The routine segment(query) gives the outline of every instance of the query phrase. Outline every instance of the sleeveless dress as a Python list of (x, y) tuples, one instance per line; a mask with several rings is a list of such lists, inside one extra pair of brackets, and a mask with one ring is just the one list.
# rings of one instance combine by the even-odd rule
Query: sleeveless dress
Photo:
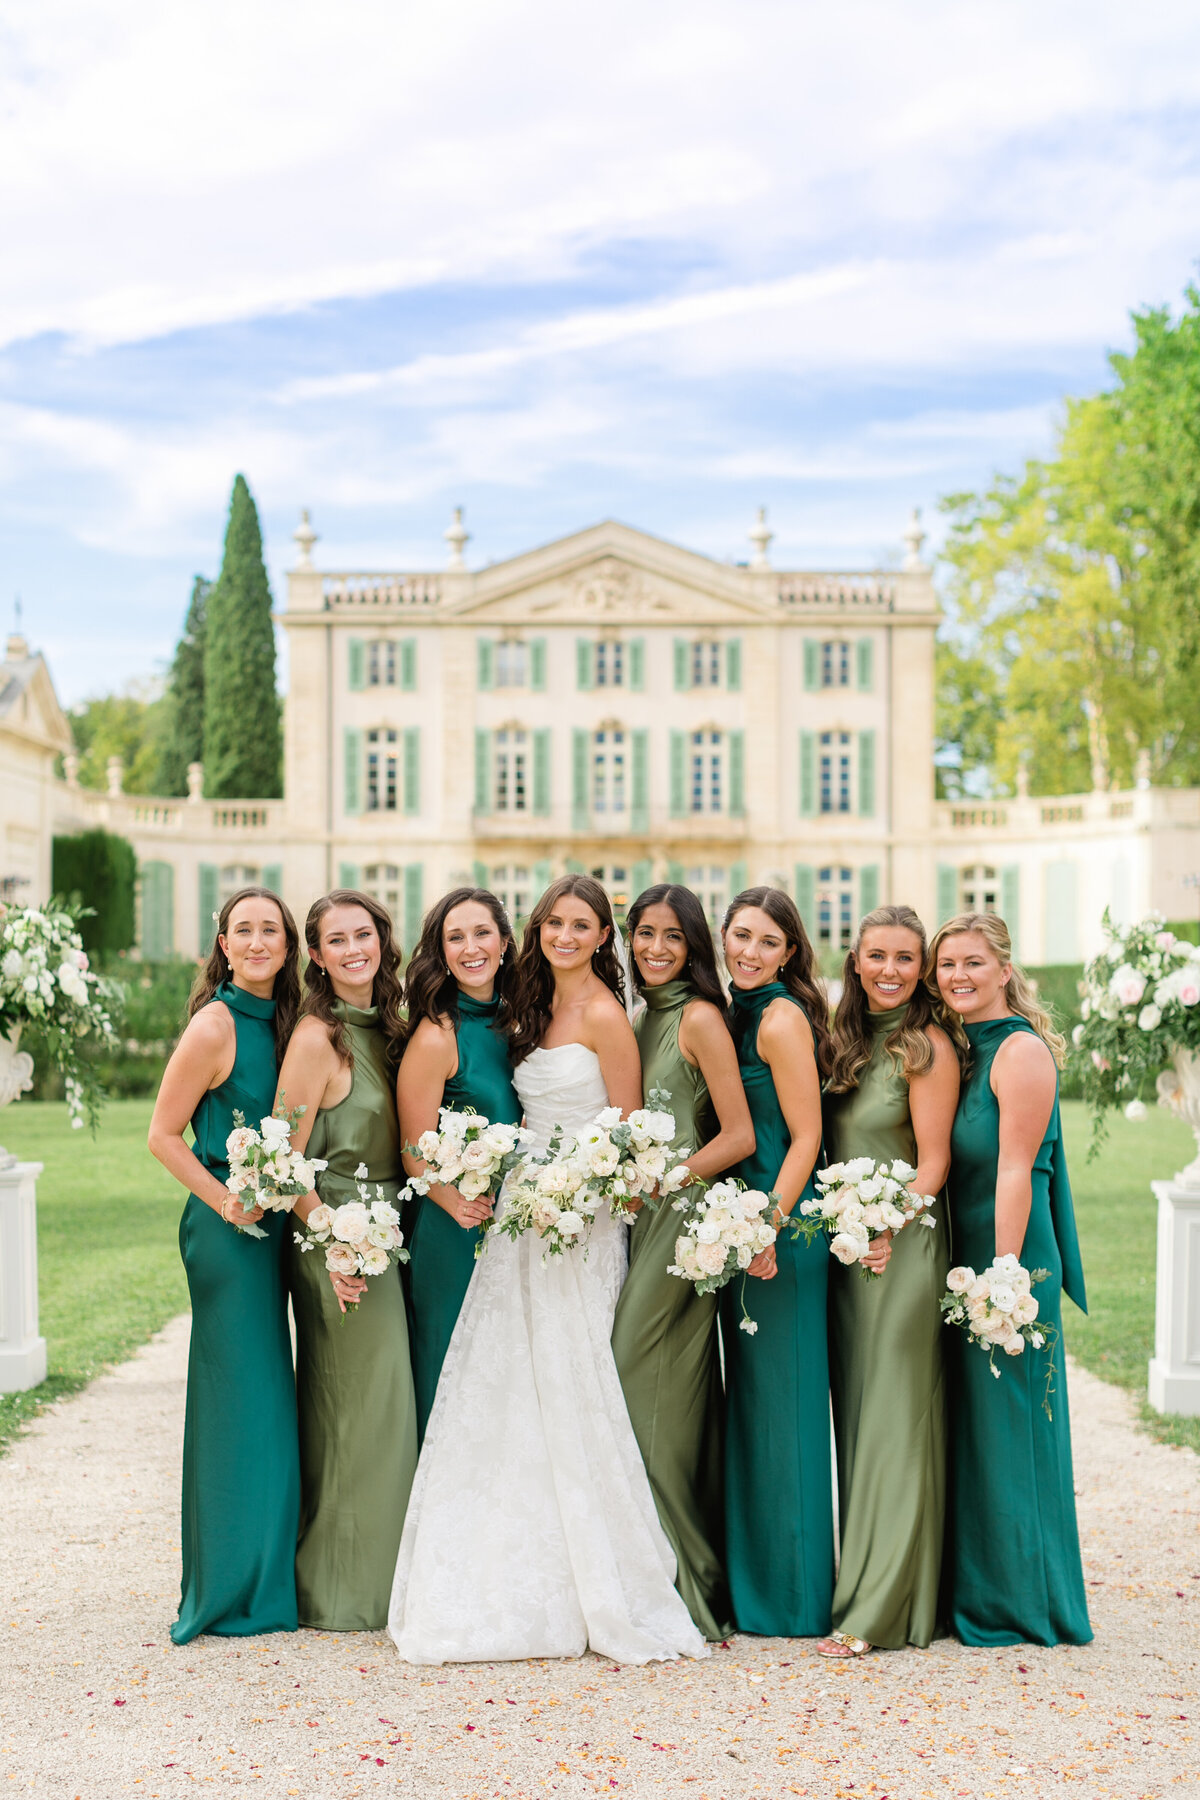
[[(297, 1628), (293, 1565), (299, 1497), (295, 1399), (284, 1262), (291, 1215), (267, 1212), (260, 1222), (262, 1240), (238, 1232), (196, 1195), (188, 1196), (178, 1234), (192, 1306), (183, 1457), (181, 1602), (171, 1639), (181, 1645), (203, 1632), (236, 1636)], [(229, 1175), (226, 1146), (236, 1108), (253, 1128), (274, 1106), (278, 1070), (273, 1029), (275, 1005), (225, 981), (213, 997), (228, 1006), (237, 1036), (234, 1065), (226, 1081), (202, 1097), (191, 1120), (196, 1156), (221, 1182)]]
[[(405, 1270), (419, 1439), (423, 1439), (445, 1356), (474, 1268), (478, 1230), (466, 1230), (433, 1200), (418, 1195), (411, 1204), (408, 1230), (410, 1261)], [(493, 1026), (500, 1006), (499, 997), (486, 1004), (461, 994), (457, 1001), (457, 1072), (445, 1085), (442, 1106), (459, 1111), (473, 1110), (494, 1123), (519, 1124), (523, 1110), (514, 1090), (507, 1042)]]
[[(942, 1323), (939, 1307), (950, 1259), (945, 1197), (933, 1208), (934, 1229), (912, 1222), (896, 1235), (888, 1268), (879, 1281), (831, 1260), (829, 1306), (830, 1371), (839, 1483), (841, 1556), (832, 1609), (833, 1626), (884, 1649), (929, 1645), (937, 1625), (945, 1504), (946, 1437)], [(831, 1162), (867, 1155), (878, 1161), (918, 1163), (906, 1078), (884, 1042), (908, 1012), (907, 1006), (868, 1015), (872, 1054), (853, 1091), (827, 1095), (825, 1148)]]
[[(416, 1663), (578, 1656), (589, 1647), (626, 1664), (707, 1652), (673, 1584), (676, 1564), (658, 1521), (609, 1346), (613, 1315), (626, 1266), (625, 1226), (603, 1210), (595, 1219), (588, 1247), (549, 1257), (535, 1233), (514, 1241), (494, 1234), (475, 1269), (450, 1345), (421, 1454), (396, 1569), (388, 1627), (403, 1658)], [(518, 1067), (514, 1081), (537, 1145), (545, 1146), (555, 1121), (577, 1130), (608, 1104), (599, 1059), (578, 1043), (533, 1051)]]
[[(704, 1637), (720, 1641), (732, 1631), (728, 1586), (724, 1571), (723, 1402), (717, 1327), (717, 1295), (700, 1296), (692, 1283), (668, 1275), (681, 1218), (668, 1201), (655, 1210), (645, 1206), (636, 1216), (630, 1235), (628, 1276), (617, 1304), (612, 1341), (614, 1357), (660, 1519), (677, 1561), (676, 1586)], [(685, 977), (642, 990), (646, 1005), (633, 1024), (642, 1060), (644, 1094), (659, 1086), (669, 1092), (676, 1123), (676, 1145), (698, 1150), (713, 1134), (715, 1123), (704, 1078), (679, 1049), (679, 1029), (685, 1007), (697, 994)]]
[[(1043, 1408), (1049, 1351), (1027, 1347), (1019, 1357), (996, 1356), (1001, 1376), (993, 1379), (985, 1353), (956, 1329), (948, 1330), (950, 1455), (943, 1609), (954, 1632), (968, 1645), (1088, 1643), (1092, 1637), (1085, 1599), (1075, 1506), (1067, 1389), (1061, 1334), (1057, 1345), (1051, 1421)], [(949, 1188), (954, 1263), (985, 1269), (995, 1255), (995, 1193), (999, 1140), (999, 1106), (989, 1081), (993, 1059), (1010, 1034), (1033, 1029), (1018, 1015), (966, 1026), (972, 1059), (954, 1122)], [(1041, 1318), (1061, 1329), (1061, 1292), (1087, 1309), (1057, 1098), (1032, 1170), (1032, 1206), (1020, 1257), (1025, 1268), (1048, 1268), (1051, 1276), (1033, 1287)]]
[[(392, 1575), (417, 1455), (414, 1400), (405, 1309), (398, 1265), (371, 1279), (358, 1308), (342, 1315), (319, 1248), (302, 1254), (294, 1239), (295, 1220), (291, 1218), (290, 1279), (296, 1329), (301, 1485), (300, 1531), (295, 1559), (299, 1623), (322, 1630), (381, 1630), (386, 1622)], [(337, 1001), (333, 1009), (343, 1022), (353, 1056), (352, 1087), (343, 1101), (317, 1112), (307, 1151), (329, 1162), (317, 1178), (318, 1198), (333, 1206), (360, 1199), (354, 1169), (365, 1162), (372, 1200), (377, 1182), (395, 1205), (403, 1178), (392, 1080), (377, 1008), (359, 1009)]]
[[(826, 1316), (829, 1251), (822, 1237), (809, 1244), (785, 1231), (777, 1241), (778, 1273), (772, 1280), (745, 1279), (747, 1309), (759, 1327), (753, 1336), (740, 1329), (742, 1281), (736, 1278), (720, 1291), (727, 1392), (726, 1478), (727, 1562), (736, 1625), (740, 1631), (769, 1636), (819, 1636), (829, 1631), (834, 1555)], [(756, 1136), (756, 1151), (734, 1171), (751, 1187), (772, 1190), (791, 1141), (768, 1066), (759, 1056), (755, 1041), (763, 1012), (775, 998), (793, 998), (777, 980), (753, 991), (731, 990), (733, 1035)], [(810, 1198), (814, 1190), (811, 1171), (799, 1199)]]

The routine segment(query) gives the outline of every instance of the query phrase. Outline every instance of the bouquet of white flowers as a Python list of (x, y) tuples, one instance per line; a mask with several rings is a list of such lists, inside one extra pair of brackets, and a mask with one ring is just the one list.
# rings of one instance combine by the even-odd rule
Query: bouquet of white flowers
[[(434, 1185), (454, 1186), (465, 1198), (495, 1198), (507, 1174), (520, 1162), (529, 1135), (523, 1128), (498, 1122), (493, 1123), (474, 1111), (439, 1110), (439, 1129), (423, 1132), (416, 1145), (405, 1145), (409, 1153), (420, 1157), (427, 1166), (423, 1175), (409, 1179), (409, 1188), (422, 1196)], [(476, 1246), (476, 1256), (481, 1253), (491, 1221), (486, 1221)]]
[(600, 1203), (599, 1195), (590, 1191), (585, 1166), (564, 1151), (564, 1135), (558, 1127), (552, 1134), (545, 1158), (523, 1158), (504, 1191), (504, 1209), (493, 1228), (514, 1240), (532, 1229), (543, 1239), (547, 1253), (556, 1255), (584, 1241)]
[(939, 1302), (946, 1324), (958, 1325), (988, 1355), (993, 1376), (999, 1379), (1001, 1371), (994, 1358), (997, 1347), (1010, 1356), (1022, 1355), (1027, 1343), (1035, 1348), (1049, 1347), (1044, 1408), (1051, 1418), (1049, 1398), (1053, 1390), (1054, 1346), (1058, 1333), (1054, 1326), (1038, 1322), (1038, 1304), (1031, 1291), (1032, 1284), (1049, 1278), (1047, 1269), (1026, 1270), (1012, 1253), (997, 1257), (979, 1276), (970, 1266), (954, 1266), (947, 1275), (947, 1291)]
[[(112, 1040), (115, 1036), (113, 1015), (119, 1005), (119, 991), (92, 972), (77, 929), (78, 908), (55, 906), (44, 908), (0, 908), (0, 1033), (16, 1044), (23, 1025), (36, 1026), (63, 1078), (72, 1127), (81, 1128), (85, 1114), (94, 1126), (101, 1096), (100, 1085), (82, 1049), (89, 1040)], [(32, 1086), (32, 1061), (26, 1056), (17, 1084), (17, 1092)]]
[(934, 1204), (934, 1196), (916, 1194), (909, 1185), (917, 1171), (899, 1158), (888, 1164), (863, 1156), (846, 1162), (829, 1165), (814, 1176), (818, 1194), (799, 1205), (788, 1226), (811, 1242), (821, 1230), (830, 1234), (830, 1252), (844, 1265), (860, 1264), (860, 1274), (875, 1280), (875, 1272), (861, 1266), (873, 1240), (887, 1231), (895, 1234), (915, 1219), (932, 1228), (936, 1221), (928, 1209)]
[(360, 1198), (334, 1207), (322, 1203), (315, 1207), (294, 1235), (302, 1253), (324, 1246), (326, 1269), (333, 1275), (366, 1278), (383, 1274), (392, 1263), (409, 1261), (409, 1252), (404, 1246), (397, 1208), (386, 1200), (383, 1185), (375, 1184), (375, 1198), (371, 1200), (366, 1165), (361, 1163), (354, 1173)]
[(659, 1198), (675, 1192), (687, 1182), (689, 1174), (682, 1160), (692, 1153), (689, 1147), (671, 1149), (675, 1134), (675, 1118), (669, 1110), (670, 1094), (662, 1089), (653, 1089), (648, 1097), (649, 1103), (623, 1119), (619, 1107), (603, 1108), (592, 1124), (565, 1145), (560, 1155), (583, 1171), (587, 1193), (595, 1203), (591, 1209), (592, 1217), (600, 1204), (607, 1203), (614, 1215), (631, 1212), (629, 1202), (640, 1200), (656, 1208)]
[[(305, 1109), (300, 1107), (294, 1111), (275, 1112), (261, 1120), (258, 1130), (247, 1126), (242, 1112), (234, 1110), (235, 1127), (225, 1142), (230, 1172), (225, 1184), (229, 1191), (239, 1197), (246, 1213), (258, 1206), (265, 1212), (290, 1210), (294, 1198), (314, 1190), (316, 1173), (328, 1166), (323, 1159), (308, 1159), (291, 1147), (290, 1135)], [(238, 1230), (259, 1238), (267, 1235), (257, 1224), (234, 1221)]]
[[(728, 1178), (710, 1186), (698, 1180), (672, 1205), (683, 1214), (682, 1231), (675, 1244), (675, 1260), (667, 1272), (693, 1282), (700, 1294), (708, 1294), (721, 1288), (739, 1272), (747, 1269), (754, 1256), (775, 1242), (777, 1234), (766, 1218), (774, 1203), (766, 1193), (748, 1188), (737, 1179)], [(758, 1329), (745, 1307), (745, 1284), (743, 1280), (741, 1329), (753, 1335)]]

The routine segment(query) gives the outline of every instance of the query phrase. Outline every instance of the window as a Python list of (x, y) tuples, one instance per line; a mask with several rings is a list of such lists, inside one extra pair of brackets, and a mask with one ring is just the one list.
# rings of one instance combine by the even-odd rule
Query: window
[(840, 813), (847, 814), (851, 812), (851, 735), (848, 731), (820, 733), (819, 780), (819, 809), (822, 814)]
[(696, 641), (691, 646), (691, 684), (692, 688), (720, 686), (721, 677), (721, 645), (717, 642)]
[(497, 688), (524, 687), (529, 683), (528, 652), (525, 642), (518, 640), (501, 640), (495, 647), (495, 684)]
[(363, 871), (363, 891), (381, 903), (387, 910), (394, 924), (399, 919), (402, 895), (402, 871), (399, 866), (388, 863), (377, 863), (365, 867)]
[(237, 892), (243, 887), (259, 885), (262, 879), (260, 870), (257, 866), (236, 864), (232, 864), (221, 867), (219, 875), (218, 900), (217, 904), (218, 910)]
[(625, 644), (619, 640), (601, 640), (595, 645), (594, 680), (596, 687), (620, 687), (625, 685)]
[(961, 879), (961, 911), (971, 913), (991, 913), (998, 911), (999, 883), (999, 872), (994, 866), (976, 865), (963, 869)]
[(371, 687), (386, 686), (392, 687), (398, 685), (399, 675), (398, 644), (392, 640), (377, 640), (369, 643), (367, 649), (367, 685)]
[(496, 894), (512, 922), (527, 919), (532, 909), (534, 894), (531, 868), (521, 865), (502, 865), (491, 869), (491, 887)]
[(628, 777), (627, 733), (619, 726), (607, 724), (593, 734), (592, 765), (592, 807), (595, 814), (609, 816), (626, 812), (627, 807)]
[(395, 812), (398, 808), (398, 733), (395, 729), (377, 728), (366, 732), (366, 810), (371, 811), (384, 811)]
[(823, 688), (850, 686), (850, 644), (845, 641), (828, 641), (821, 644), (821, 684)]
[(530, 744), (529, 733), (522, 729), (509, 727), (496, 732), (494, 746), (494, 776), (495, 808), (497, 812), (526, 812), (530, 810)]
[(627, 910), (632, 897), (630, 886), (630, 869), (625, 865), (605, 865), (592, 868), (587, 872), (604, 886), (608, 894), (614, 910), (617, 915), (623, 916)]
[(715, 929), (720, 926), (728, 901), (728, 873), (725, 868), (716, 866), (689, 867), (685, 872), (685, 883), (701, 901), (710, 924)]
[(817, 934), (819, 945), (830, 948), (849, 948), (853, 939), (854, 910), (853, 871), (848, 867), (826, 867), (819, 869), (816, 899)]
[(704, 729), (690, 734), (690, 773), (689, 810), (693, 813), (718, 813), (722, 810), (724, 773), (723, 734), (716, 729)]

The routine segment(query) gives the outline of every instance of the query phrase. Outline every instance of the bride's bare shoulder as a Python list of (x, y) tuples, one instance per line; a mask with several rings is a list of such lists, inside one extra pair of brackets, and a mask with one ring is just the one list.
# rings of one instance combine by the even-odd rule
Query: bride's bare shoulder
[(588, 1029), (610, 1032), (619, 1026), (631, 1031), (624, 1006), (606, 985), (598, 984), (597, 990), (588, 997), (584, 1010), (584, 1019)]

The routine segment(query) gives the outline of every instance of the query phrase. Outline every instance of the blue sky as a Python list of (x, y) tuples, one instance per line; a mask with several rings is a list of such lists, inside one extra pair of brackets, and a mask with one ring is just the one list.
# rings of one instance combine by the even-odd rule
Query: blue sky
[(723, 558), (744, 556), (755, 507), (767, 504), (779, 567), (864, 567), (894, 556), (913, 504), (937, 539), (937, 499), (1047, 448), (1062, 395), (1096, 388), (1133, 307), (1176, 300), (1200, 256), (1200, 12), (1191, 4), (927, 0), (609, 2), (588, 10), (525, 0), (506, 4), (241, 0), (14, 0), (0, 28), (0, 602), (6, 624), (15, 595), (68, 703), (160, 671), (177, 635), (193, 571), (216, 573), (231, 476), (242, 469), (260, 505), (278, 601), (300, 505), (311, 507), (325, 568), (438, 568), (452, 505), (464, 505), (476, 567), (611, 515)]

